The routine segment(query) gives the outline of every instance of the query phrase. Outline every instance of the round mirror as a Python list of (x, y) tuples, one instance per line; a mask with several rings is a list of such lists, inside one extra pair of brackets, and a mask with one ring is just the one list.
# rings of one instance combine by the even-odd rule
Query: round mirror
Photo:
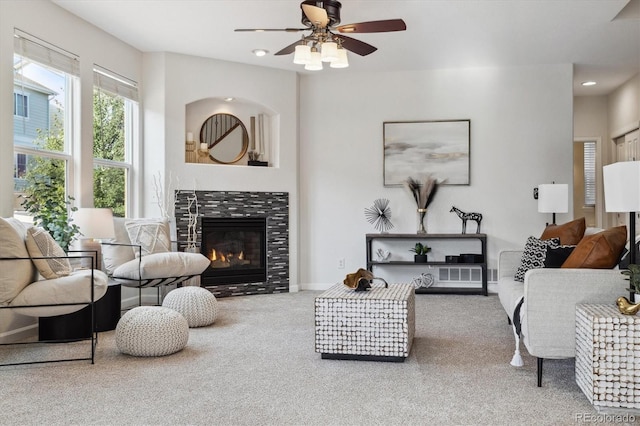
[(245, 126), (238, 118), (230, 114), (222, 113), (210, 116), (203, 124), (200, 133), (200, 141), (207, 144), (209, 156), (213, 161), (224, 164), (231, 164), (240, 160), (246, 154), (248, 147), (248, 134)]

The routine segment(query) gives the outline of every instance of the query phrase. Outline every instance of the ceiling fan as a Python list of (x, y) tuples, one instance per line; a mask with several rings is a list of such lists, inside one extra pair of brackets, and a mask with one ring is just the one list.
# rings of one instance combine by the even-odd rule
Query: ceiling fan
[(248, 31), (262, 32), (271, 31), (282, 31), (289, 32), (312, 31), (308, 35), (275, 53), (275, 55), (286, 55), (295, 52), (294, 63), (307, 64), (318, 56), (325, 62), (339, 63), (338, 56), (346, 58), (345, 49), (362, 56), (369, 55), (378, 49), (374, 46), (345, 35), (345, 33), (367, 33), (401, 31), (406, 30), (406, 23), (401, 19), (394, 19), (364, 22), (344, 25), (340, 25), (340, 10), (342, 5), (339, 1), (331, 0), (320, 1), (312, 0), (304, 0), (300, 5), (302, 12), (301, 22), (306, 28), (261, 29), (236, 29), (237, 32)]

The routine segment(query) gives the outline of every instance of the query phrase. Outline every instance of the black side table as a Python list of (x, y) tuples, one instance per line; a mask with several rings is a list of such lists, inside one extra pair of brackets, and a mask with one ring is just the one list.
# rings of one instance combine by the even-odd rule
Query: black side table
[[(69, 314), (57, 316), (39, 318), (39, 340), (68, 340), (89, 338), (91, 335), (91, 308), (88, 306), (80, 310)], [(121, 284), (114, 283), (109, 285), (107, 291), (104, 296), (95, 303), (95, 315), (96, 331), (99, 332), (114, 330), (120, 318), (121, 310)]]

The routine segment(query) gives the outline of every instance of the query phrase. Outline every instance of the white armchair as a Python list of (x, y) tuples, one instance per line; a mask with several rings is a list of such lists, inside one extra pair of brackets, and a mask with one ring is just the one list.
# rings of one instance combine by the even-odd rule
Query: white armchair
[[(74, 258), (93, 259), (93, 255), (67, 255), (49, 235), (47, 231), (34, 227), (28, 228), (14, 218), (4, 219), (0, 218), (0, 307), (0, 311), (35, 317), (46, 317), (62, 315), (75, 312), (89, 305), (93, 309), (95, 302), (105, 294), (107, 287), (107, 275), (93, 268), (73, 270), (70, 260)], [(95, 325), (92, 321), (91, 328), (91, 356), (59, 360), (34, 361), (7, 363), (1, 365), (11, 365), (60, 361), (89, 360), (94, 363), (95, 346), (96, 341)], [(15, 345), (12, 343), (5, 343), (2, 345)]]
[[(159, 287), (174, 284), (179, 284), (187, 280), (200, 275), (209, 266), (210, 262), (206, 257), (199, 253), (192, 253), (173, 251), (174, 245), (170, 237), (169, 225), (167, 219), (132, 219), (115, 217), (114, 221), (115, 239), (111, 242), (103, 244), (102, 251), (104, 268), (111, 279), (125, 286), (139, 289), (139, 304), (142, 304), (141, 288)], [(161, 303), (159, 291), (157, 304)]]

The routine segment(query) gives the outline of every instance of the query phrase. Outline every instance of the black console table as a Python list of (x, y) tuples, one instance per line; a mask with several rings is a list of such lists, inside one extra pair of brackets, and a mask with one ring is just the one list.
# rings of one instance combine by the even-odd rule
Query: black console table
[[(475, 266), (480, 268), (482, 277), (482, 287), (429, 287), (416, 289), (416, 293), (449, 294), (463, 294), (488, 295), (487, 284), (487, 238), (486, 234), (366, 234), (366, 261), (367, 269), (372, 272), (374, 267), (379, 266), (399, 265), (408, 266), (414, 265), (417, 269), (429, 266)], [(401, 240), (407, 242), (407, 251), (416, 242), (420, 242), (429, 244), (429, 240), (448, 240), (453, 241), (474, 240), (478, 240), (480, 243), (479, 259), (473, 262), (455, 263), (446, 262), (444, 258), (422, 263), (406, 260), (377, 261), (373, 259), (372, 246), (373, 241), (382, 239), (387, 240)]]

